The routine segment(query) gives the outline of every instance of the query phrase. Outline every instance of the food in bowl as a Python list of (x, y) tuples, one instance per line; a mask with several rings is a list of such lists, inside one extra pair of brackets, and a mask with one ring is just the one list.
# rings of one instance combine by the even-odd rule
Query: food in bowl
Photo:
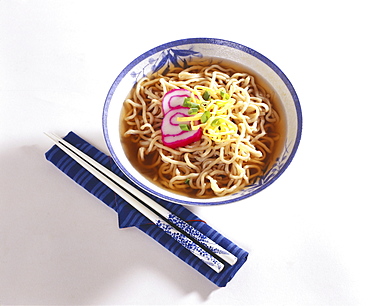
[(123, 104), (120, 123), (121, 139), (123, 147), (130, 160), (140, 173), (157, 184), (174, 192), (197, 198), (219, 197), (232, 194), (257, 181), (271, 166), (280, 149), (279, 140), (284, 138), (283, 125), (273, 93), (264, 88), (253, 75), (234, 63), (215, 58), (193, 60), (184, 67), (164, 68), (139, 80)]
[(291, 83), (280, 69), (263, 55), (245, 46), (225, 40), (209, 38), (190, 38), (170, 42), (151, 49), (136, 58), (124, 68), (113, 83), (106, 98), (103, 111), (103, 132), (106, 143), (113, 160), (131, 182), (143, 191), (165, 200), (185, 205), (216, 205), (236, 202), (258, 193), (270, 185), (287, 169), (295, 154), (300, 141), (302, 126), (302, 116), (299, 100)]

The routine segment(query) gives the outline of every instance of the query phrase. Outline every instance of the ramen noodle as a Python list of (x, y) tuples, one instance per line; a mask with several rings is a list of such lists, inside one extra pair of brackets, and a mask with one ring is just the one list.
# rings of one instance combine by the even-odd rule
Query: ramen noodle
[[(175, 68), (164, 76), (159, 74), (141, 78), (125, 101), (121, 119), (121, 141), (130, 160), (139, 171), (162, 187), (194, 197), (209, 197), (229, 195), (255, 182), (263, 175), (267, 168), (279, 137), (277, 129), (279, 115), (272, 102), (270, 94), (258, 84), (252, 75), (216, 64), (194, 65), (186, 69)], [(201, 129), (202, 133), (199, 140), (184, 146), (173, 148), (163, 145), (161, 128), (164, 115), (162, 101), (164, 95), (174, 89), (186, 89), (199, 105), (192, 120), (189, 114), (190, 129)], [(201, 119), (205, 113), (208, 117), (207, 122)], [(208, 95), (203, 95), (206, 90)]]

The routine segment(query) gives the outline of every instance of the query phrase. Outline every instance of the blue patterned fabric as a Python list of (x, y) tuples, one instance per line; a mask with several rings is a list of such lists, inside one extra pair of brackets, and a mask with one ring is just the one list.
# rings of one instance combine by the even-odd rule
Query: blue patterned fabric
[[(220, 245), (238, 258), (237, 262), (233, 267), (226, 264), (224, 269), (219, 274), (214, 271), (180, 244), (136, 210), (129, 204), (91, 174), (56, 146), (53, 146), (45, 155), (48, 160), (78, 184), (117, 212), (118, 216), (118, 223), (120, 228), (135, 226), (136, 227), (151, 237), (171, 252), (207, 278), (219, 287), (224, 287), (247, 260), (248, 252), (240, 248), (215, 230), (185, 207), (159, 199), (154, 199), (176, 215), (189, 222), (197, 229)], [(72, 132), (63, 138), (131, 184), (129, 180), (122, 173), (111, 158)]]

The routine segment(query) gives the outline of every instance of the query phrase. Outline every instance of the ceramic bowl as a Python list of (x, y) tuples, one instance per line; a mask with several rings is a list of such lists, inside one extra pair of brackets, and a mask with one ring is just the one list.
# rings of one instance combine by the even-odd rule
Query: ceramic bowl
[[(185, 205), (215, 205), (231, 203), (245, 199), (263, 190), (270, 185), (287, 169), (295, 154), (300, 141), (302, 128), (302, 117), (300, 103), (294, 88), (283, 72), (270, 60), (258, 52), (241, 44), (220, 39), (206, 38), (190, 38), (169, 42), (154, 48), (139, 56), (126, 66), (114, 81), (107, 95), (103, 110), (103, 131), (106, 144), (114, 161), (127, 177), (139, 188), (159, 198)], [(275, 162), (268, 172), (257, 182), (231, 195), (204, 199), (193, 198), (178, 194), (161, 188), (144, 177), (132, 166), (124, 152), (120, 141), (119, 126), (120, 115), (123, 102), (137, 81), (143, 77), (164, 68), (190, 61), (195, 57), (216, 59), (218, 62), (222, 61), (231, 62), (244, 68), (274, 92), (274, 102), (278, 104), (279, 111), (285, 126), (280, 153), (275, 158)]]

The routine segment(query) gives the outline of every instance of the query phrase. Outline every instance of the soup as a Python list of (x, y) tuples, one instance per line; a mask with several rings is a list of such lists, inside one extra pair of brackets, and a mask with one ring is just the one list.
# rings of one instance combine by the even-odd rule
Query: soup
[[(203, 59), (191, 63), (187, 69), (174, 67), (164, 75), (157, 73), (139, 80), (123, 104), (120, 122), (121, 143), (130, 161), (136, 169), (146, 177), (163, 188), (192, 197), (205, 198), (229, 195), (254, 183), (268, 171), (281, 150), (281, 141), (284, 137), (283, 119), (273, 92), (258, 76), (232, 63), (210, 59)], [(165, 124), (167, 121), (168, 107), (173, 109), (188, 108), (188, 114), (177, 117), (174, 127), (177, 123), (183, 132), (177, 134), (196, 133), (198, 138), (192, 138), (190, 143), (178, 142), (174, 145), (166, 142)], [(173, 106), (165, 103), (172, 92), (177, 90), (188, 93), (181, 105)]]

